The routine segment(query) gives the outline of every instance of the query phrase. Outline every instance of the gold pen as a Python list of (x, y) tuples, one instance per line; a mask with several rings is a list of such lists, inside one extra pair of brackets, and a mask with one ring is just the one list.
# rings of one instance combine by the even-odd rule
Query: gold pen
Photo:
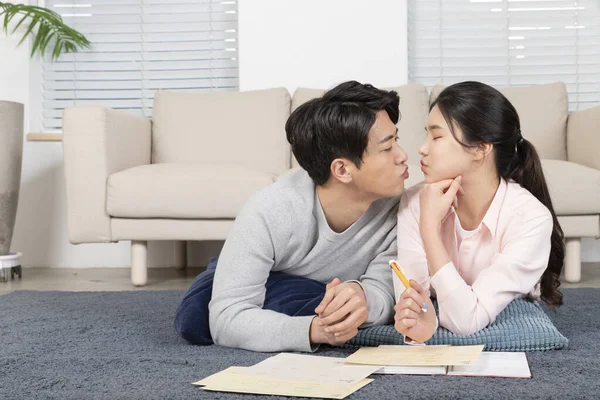
[[(405, 287), (405, 288), (409, 288), (410, 284), (399, 265), (397, 264), (396, 260), (390, 260), (389, 263), (390, 266), (402, 283)], [(423, 312), (427, 312), (428, 310), (428, 304), (424, 301), (421, 308)]]

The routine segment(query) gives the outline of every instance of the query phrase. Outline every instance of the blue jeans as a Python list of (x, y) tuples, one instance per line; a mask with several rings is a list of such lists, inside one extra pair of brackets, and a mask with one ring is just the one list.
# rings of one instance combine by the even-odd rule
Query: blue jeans
[[(275, 311), (291, 316), (304, 316), (315, 315), (314, 310), (324, 297), (326, 285), (313, 279), (277, 272), (271, 272), (266, 283), (266, 295), (263, 309)], [(208, 306), (211, 299), (214, 274), (216, 269), (217, 259), (212, 257), (206, 271), (200, 273), (183, 296), (175, 317), (175, 328), (180, 336), (192, 344), (203, 345), (209, 345), (213, 343), (209, 327), (209, 310)]]

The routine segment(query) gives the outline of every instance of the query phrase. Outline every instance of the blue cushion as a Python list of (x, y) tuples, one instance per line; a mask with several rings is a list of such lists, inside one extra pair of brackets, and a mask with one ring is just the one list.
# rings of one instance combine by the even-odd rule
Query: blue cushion
[[(440, 327), (427, 343), (429, 345), (468, 345), (485, 344), (485, 351), (540, 351), (562, 349), (568, 347), (568, 339), (559, 332), (544, 311), (538, 302), (533, 302), (523, 299), (517, 299), (510, 303), (498, 316), (493, 324), (469, 336), (460, 336)], [(361, 329), (355, 337), (346, 343), (344, 347), (390, 345), (398, 345), (403, 344), (403, 336), (396, 331), (392, 324)]]

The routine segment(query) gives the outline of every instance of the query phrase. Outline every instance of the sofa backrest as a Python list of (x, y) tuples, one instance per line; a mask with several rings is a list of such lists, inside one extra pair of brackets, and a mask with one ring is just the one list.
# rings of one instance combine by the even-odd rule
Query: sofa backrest
[[(409, 159), (408, 163), (417, 165), (420, 158), (418, 154), (418, 148), (422, 143), (425, 137), (425, 133), (424, 129), (428, 113), (429, 99), (426, 87), (420, 84), (407, 84), (402, 86), (389, 88), (384, 88), (387, 90), (394, 90), (398, 92), (400, 99), (399, 110), (400, 108), (401, 118), (397, 125), (399, 133), (400, 143), (403, 149), (407, 152)], [(292, 112), (302, 104), (312, 99), (323, 95), (327, 90), (302, 88), (298, 88), (293, 95), (292, 104)], [(297, 162), (292, 155), (292, 167), (298, 166)]]
[[(568, 98), (566, 86), (563, 82), (523, 87), (498, 88), (500, 92), (504, 94), (517, 110), (520, 118), (522, 135), (536, 147), (540, 158), (563, 160), (567, 160), (566, 141), (566, 135), (568, 112)], [(430, 104), (434, 101), (445, 86), (438, 85), (432, 88), (430, 96)]]
[(266, 172), (276, 176), (290, 168), (290, 147), (286, 139), (284, 127), (290, 112), (291, 99), (287, 90), (282, 88), (264, 90), (239, 92), (188, 93), (158, 91), (154, 99), (152, 125), (152, 163), (181, 163), (232, 164), (246, 166), (253, 169)]

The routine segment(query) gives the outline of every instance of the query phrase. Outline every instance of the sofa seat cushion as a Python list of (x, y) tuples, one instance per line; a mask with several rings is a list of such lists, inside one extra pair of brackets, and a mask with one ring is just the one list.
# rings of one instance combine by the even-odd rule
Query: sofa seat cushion
[(113, 174), (108, 178), (107, 197), (107, 212), (111, 217), (130, 218), (169, 218), (192, 219), (233, 218), (237, 216), (243, 205), (254, 192), (274, 182), (274, 177), (266, 173), (239, 166), (227, 165), (218, 165), (163, 163), (135, 167)]
[(580, 165), (572, 162), (557, 160), (542, 160), (542, 165), (555, 211), (557, 215), (577, 215), (596, 214), (600, 213), (600, 170)]

